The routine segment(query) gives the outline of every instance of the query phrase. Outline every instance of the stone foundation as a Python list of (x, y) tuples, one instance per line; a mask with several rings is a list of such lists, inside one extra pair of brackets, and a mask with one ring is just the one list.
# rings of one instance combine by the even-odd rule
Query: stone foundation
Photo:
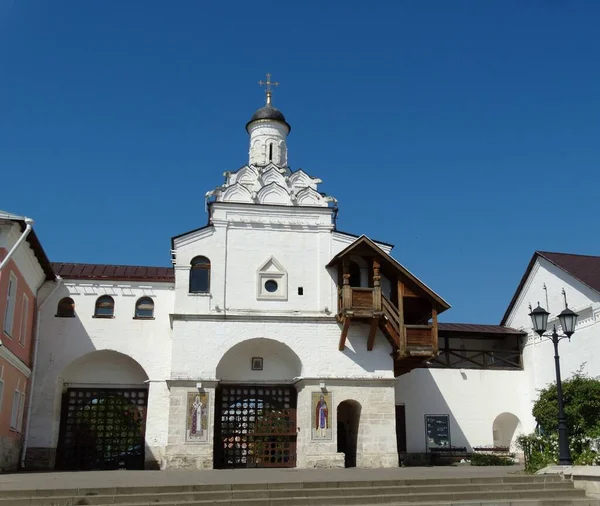
[(199, 442), (186, 441), (186, 421), (188, 416), (187, 397), (189, 392), (198, 393), (194, 382), (182, 382), (171, 386), (170, 391), (168, 446), (166, 447), (161, 467), (163, 469), (185, 469), (190, 470), (213, 469), (213, 438), (214, 428), (213, 424), (214, 410), (214, 399), (215, 391), (208, 382), (207, 387), (202, 391), (208, 396), (209, 404), (206, 408), (208, 423), (206, 440)]
[(368, 468), (382, 468), (397, 467), (399, 466), (398, 455), (397, 453), (365, 453), (357, 455), (357, 467)]
[(145, 455), (144, 470), (157, 470), (161, 469), (165, 456), (165, 447), (154, 447), (146, 446), (145, 451)]
[[(396, 450), (394, 380), (326, 379), (327, 389), (330, 394), (329, 418), (330, 430), (328, 437), (316, 440), (312, 433), (314, 410), (311, 400), (314, 392), (321, 392), (319, 379), (297, 382), (295, 386), (298, 392), (297, 419), (296, 468), (344, 468), (346, 464), (366, 468), (398, 467), (398, 455)], [(180, 380), (171, 384), (170, 393), (168, 444), (161, 459), (160, 469), (211, 469), (214, 465), (214, 423), (216, 382), (204, 381), (202, 392), (208, 395), (208, 419), (206, 439), (202, 441), (190, 441), (186, 433), (186, 422), (189, 408), (186, 403), (188, 393), (198, 393), (195, 381)], [(338, 423), (344, 426), (345, 434), (352, 434), (354, 438), (349, 438), (346, 447), (338, 447)], [(356, 462), (352, 458), (346, 459), (343, 450), (356, 455)]]
[(21, 442), (20, 439), (9, 437), (0, 437), (0, 472), (7, 472), (16, 471), (19, 466), (19, 462), (21, 446)]
[(198, 457), (194, 455), (175, 454), (173, 455), (168, 455), (164, 458), (162, 469), (200, 470), (209, 469), (213, 469), (213, 462), (212, 455), (210, 458), (206, 457)]
[(306, 468), (345, 468), (345, 457), (343, 453), (335, 453), (333, 454), (309, 455), (305, 455), (304, 466)]

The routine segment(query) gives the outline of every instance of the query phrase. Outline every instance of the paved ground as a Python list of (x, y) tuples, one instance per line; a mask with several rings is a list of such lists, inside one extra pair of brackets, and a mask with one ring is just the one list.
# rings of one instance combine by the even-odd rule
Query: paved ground
[(29, 473), (0, 475), (0, 490), (32, 490), (82, 488), (92, 488), (162, 486), (207, 484), (270, 483), (333, 481), (372, 481), (398, 479), (437, 479), (444, 478), (504, 476), (522, 473), (522, 466), (488, 467), (452, 466), (441, 467), (417, 467), (378, 469), (259, 469), (187, 471), (178, 470), (156, 471), (112, 471)]

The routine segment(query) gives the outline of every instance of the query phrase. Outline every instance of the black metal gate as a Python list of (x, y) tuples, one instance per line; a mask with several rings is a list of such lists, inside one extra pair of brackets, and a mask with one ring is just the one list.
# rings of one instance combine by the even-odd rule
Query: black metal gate
[(217, 389), (215, 408), (215, 445), (214, 449), (215, 467), (220, 468), (274, 467), (296, 467), (296, 412), (297, 394), (294, 386), (228, 385)]
[(142, 388), (113, 389), (70, 388), (63, 394), (61, 420), (57, 453), (56, 468), (65, 470), (120, 469), (144, 469), (145, 426), (147, 405), (147, 390)]

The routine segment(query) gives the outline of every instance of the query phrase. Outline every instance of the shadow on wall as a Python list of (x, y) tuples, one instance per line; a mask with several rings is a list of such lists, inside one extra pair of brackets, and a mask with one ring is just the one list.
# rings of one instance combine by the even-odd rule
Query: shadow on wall
[[(383, 335), (378, 327), (374, 346), (372, 351), (367, 351), (367, 343), (370, 326), (366, 324), (358, 322), (351, 322), (346, 342), (346, 345), (342, 353), (348, 357), (359, 366), (366, 371), (371, 372), (386, 370), (391, 371), (393, 370), (392, 348)], [(342, 324), (339, 324), (341, 335), (342, 329)]]
[(429, 428), (433, 434), (429, 434), (426, 425), (426, 415), (448, 415), (450, 444), (454, 447), (465, 447), (468, 452), (472, 452), (476, 448), (487, 448), (494, 446), (514, 447), (514, 439), (521, 431), (521, 424), (517, 416), (504, 410), (519, 406), (507, 392), (511, 385), (506, 381), (511, 372), (505, 371), (488, 371), (448, 369), (443, 370), (422, 368), (414, 370), (410, 373), (399, 377), (396, 384), (396, 403), (405, 405), (407, 448), (408, 453), (424, 454), (428, 445), (432, 446), (432, 439), (445, 440), (442, 422), (442, 434), (435, 434), (435, 422)]
[[(147, 375), (143, 368), (131, 357), (117, 351), (108, 349), (98, 349), (78, 315), (76, 305), (74, 317), (55, 317), (59, 300), (71, 296), (63, 285), (44, 309), (44, 325), (40, 330), (36, 378), (33, 390), (31, 418), (25, 462), (25, 468), (29, 470), (40, 469), (54, 469), (56, 465), (57, 445), (63, 443), (65, 435), (59, 433), (64, 424), (61, 419), (68, 410), (63, 408), (63, 396), (72, 385), (82, 388), (116, 388), (124, 386), (147, 390)], [(112, 320), (97, 319), (98, 334), (107, 334), (121, 328), (112, 324)], [(153, 463), (156, 459), (145, 441), (145, 461)], [(89, 405), (91, 411), (103, 409)]]
[[(426, 424), (426, 415), (448, 415), (449, 421), (450, 445), (456, 447), (466, 447), (467, 451), (472, 451), (472, 448), (449, 405), (440, 390), (429, 369), (421, 368), (399, 377), (396, 387), (396, 404), (405, 404), (406, 421), (407, 453), (425, 454), (428, 444), (432, 445), (436, 435), (428, 436)], [(465, 402), (476, 402), (476, 399), (464, 399)]]

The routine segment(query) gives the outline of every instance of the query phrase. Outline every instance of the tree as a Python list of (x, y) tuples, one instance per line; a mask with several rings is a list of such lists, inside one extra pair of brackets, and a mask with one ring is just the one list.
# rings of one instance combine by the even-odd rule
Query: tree
[[(570, 378), (562, 382), (563, 388), (564, 409), (568, 428), (569, 437), (584, 437), (600, 430), (600, 379), (592, 378), (583, 373), (583, 364), (578, 371)], [(532, 414), (536, 419), (543, 433), (550, 434), (557, 432), (558, 408), (556, 382), (541, 390), (538, 400), (534, 404)]]

